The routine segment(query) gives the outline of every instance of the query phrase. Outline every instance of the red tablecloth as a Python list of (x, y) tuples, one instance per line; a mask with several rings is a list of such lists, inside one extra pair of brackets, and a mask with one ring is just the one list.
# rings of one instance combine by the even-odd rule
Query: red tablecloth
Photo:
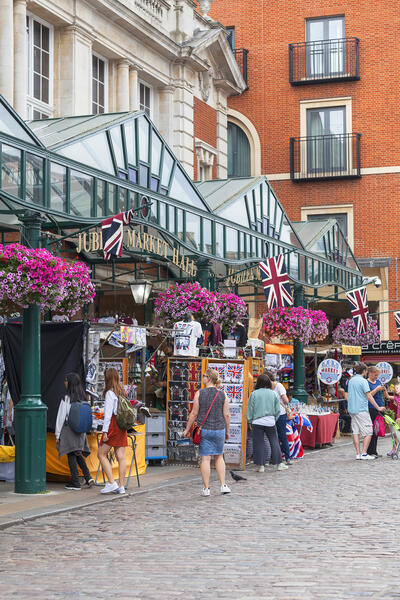
[(304, 427), (302, 428), (300, 438), (304, 447), (314, 448), (318, 444), (325, 444), (330, 443), (336, 434), (338, 423), (339, 414), (335, 414), (318, 415), (308, 415), (311, 421), (314, 430), (310, 432)]

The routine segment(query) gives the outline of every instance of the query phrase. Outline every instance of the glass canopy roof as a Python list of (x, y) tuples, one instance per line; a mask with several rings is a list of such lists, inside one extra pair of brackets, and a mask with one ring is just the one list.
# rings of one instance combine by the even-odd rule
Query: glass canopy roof
[[(147, 235), (139, 249), (128, 244), (130, 229), (126, 228), (123, 261), (130, 263), (143, 259), (146, 238), (149, 259), (168, 264), (172, 271), (182, 270), (174, 261), (177, 253), (187, 261), (205, 261), (216, 277), (224, 278), (233, 267), (240, 270), (256, 265), (260, 260), (283, 253), (291, 280), (312, 287), (335, 284), (345, 288), (357, 287), (361, 282), (361, 273), (340, 231), (333, 225), (324, 230), (322, 241), (317, 239), (312, 247), (302, 243), (303, 238), (291, 223), (265, 177), (243, 178), (193, 183), (147, 116), (141, 112), (75, 117), (34, 121), (27, 126), (0, 95), (0, 218), (0, 226), (4, 230), (18, 223), (17, 217), (27, 209), (40, 212), (44, 218), (41, 228), (68, 239), (82, 231), (93, 231), (89, 235), (97, 235), (94, 231), (105, 217), (134, 208), (135, 214), (131, 227), (139, 235)], [(91, 251), (88, 244), (87, 261), (95, 263), (103, 261), (101, 250)], [(158, 237), (165, 246), (164, 256), (155, 256), (151, 246)]]
[(47, 148), (67, 158), (97, 169), (166, 196), (174, 198), (185, 204), (208, 210), (208, 206), (193, 183), (179, 164), (177, 160), (145, 113), (139, 111), (128, 113), (116, 113), (31, 121), (29, 125)]
[(303, 243), (305, 248), (315, 254), (322, 256), (339, 264), (348, 266), (352, 268), (358, 268), (354, 255), (336, 219), (322, 219), (318, 221), (310, 221), (293, 223), (293, 226)]

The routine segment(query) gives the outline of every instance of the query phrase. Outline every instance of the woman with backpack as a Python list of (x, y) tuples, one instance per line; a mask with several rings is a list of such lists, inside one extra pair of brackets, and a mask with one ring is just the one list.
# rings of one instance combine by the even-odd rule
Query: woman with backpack
[[(119, 396), (125, 397), (126, 393), (121, 383), (117, 370), (113, 368), (105, 369), (105, 387), (103, 395), (104, 399), (104, 419), (101, 439), (99, 444), (98, 455), (102, 468), (108, 480), (101, 492), (105, 494), (113, 492), (121, 494), (125, 494), (125, 489), (124, 485), (125, 481), (126, 467), (125, 447), (128, 446), (127, 431), (120, 429), (117, 423), (116, 417), (118, 409), (118, 402)], [(119, 479), (118, 483), (114, 480), (111, 464), (107, 456), (111, 448), (114, 448), (119, 468)]]
[(56, 420), (55, 435), (60, 458), (67, 453), (69, 467), (71, 474), (71, 483), (65, 486), (68, 490), (80, 490), (81, 486), (78, 474), (78, 464), (82, 472), (88, 487), (94, 486), (94, 481), (91, 477), (87, 466), (84, 457), (89, 455), (90, 451), (87, 438), (86, 433), (78, 433), (73, 430), (68, 423), (68, 418), (72, 403), (79, 402), (86, 402), (87, 400), (80, 377), (77, 373), (66, 374), (65, 383), (67, 393), (60, 403)]

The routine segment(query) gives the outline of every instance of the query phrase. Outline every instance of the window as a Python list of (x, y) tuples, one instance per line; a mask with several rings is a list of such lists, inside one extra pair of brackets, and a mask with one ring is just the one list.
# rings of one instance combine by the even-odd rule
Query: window
[(139, 87), (140, 103), (140, 110), (144, 111), (151, 118), (152, 106), (152, 88), (144, 83), (140, 83)]
[(106, 60), (93, 53), (92, 60), (92, 114), (101, 114), (107, 111), (107, 71), (108, 64)]
[(346, 142), (345, 133), (346, 131), (345, 106), (336, 106), (338, 107), (315, 108), (307, 110), (307, 163), (309, 172), (325, 172), (342, 171), (346, 169)]
[(38, 18), (31, 16), (27, 16), (27, 37), (28, 59), (28, 118), (40, 119), (52, 116), (53, 112), (53, 77), (52, 73), (53, 49), (53, 30), (51, 26)]
[(227, 39), (228, 43), (233, 51), (235, 48), (235, 27), (233, 26), (229, 26), (231, 27), (226, 27), (226, 30), (228, 34)]
[(344, 55), (345, 51), (344, 40), (344, 16), (330, 17), (318, 19), (310, 19), (306, 21), (306, 41), (308, 42), (306, 53), (306, 68), (308, 77), (323, 77), (338, 76), (344, 72)]
[(243, 177), (251, 175), (251, 159), (250, 144), (246, 135), (242, 129), (233, 123), (228, 122), (228, 177)]

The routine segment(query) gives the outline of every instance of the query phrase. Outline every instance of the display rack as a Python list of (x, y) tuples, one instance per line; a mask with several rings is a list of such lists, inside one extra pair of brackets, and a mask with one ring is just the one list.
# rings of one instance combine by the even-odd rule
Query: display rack
[(247, 423), (246, 416), (248, 398), (252, 387), (253, 359), (239, 359), (189, 358), (176, 357), (168, 359), (167, 382), (167, 452), (169, 461), (190, 462), (197, 462), (198, 454), (198, 448), (188, 439), (183, 439), (182, 434), (185, 428), (191, 408), (191, 403), (197, 390), (201, 388), (202, 375), (209, 367), (214, 368), (220, 373), (222, 381), (222, 387), (229, 399), (231, 416), (230, 436), (228, 441), (225, 445), (225, 459), (227, 463), (245, 468), (246, 456)]

